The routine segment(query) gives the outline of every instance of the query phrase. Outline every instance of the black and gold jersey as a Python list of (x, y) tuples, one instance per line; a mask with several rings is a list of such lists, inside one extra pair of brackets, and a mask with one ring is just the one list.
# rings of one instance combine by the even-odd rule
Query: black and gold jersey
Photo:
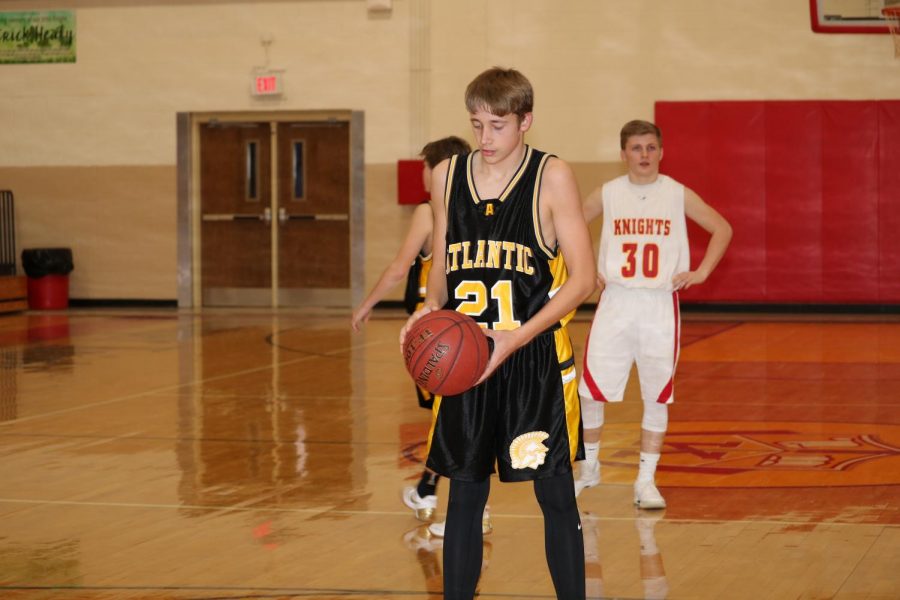
[(432, 265), (432, 254), (429, 252), (426, 256), (420, 251), (411, 265), (407, 275), (407, 280), (404, 295), (404, 306), (408, 314), (411, 314), (423, 306), (426, 294), (426, 288), (430, 270)]
[[(449, 165), (444, 203), (447, 216), (446, 261), (448, 308), (470, 315), (484, 327), (499, 330), (514, 330), (538, 312), (567, 279), (566, 267), (557, 247), (549, 248), (541, 232), (539, 209), (541, 178), (547, 161), (553, 156), (527, 146), (522, 163), (498, 198), (486, 199), (479, 197), (473, 178), (473, 158), (477, 152), (453, 157)], [(565, 316), (553, 329), (565, 324), (575, 311)]]

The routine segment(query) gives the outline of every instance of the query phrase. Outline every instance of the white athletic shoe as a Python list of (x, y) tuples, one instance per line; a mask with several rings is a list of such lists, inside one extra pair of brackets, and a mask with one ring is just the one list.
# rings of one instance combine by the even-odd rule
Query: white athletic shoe
[(413, 510), (416, 518), (421, 521), (426, 522), (430, 522), (433, 520), (435, 511), (437, 506), (437, 499), (436, 495), (429, 495), (424, 498), (420, 497), (415, 486), (405, 487), (402, 493), (402, 499), (405, 505)]
[(655, 485), (656, 484), (652, 481), (637, 481), (634, 485), (634, 504), (641, 509), (661, 509), (666, 508), (666, 502)]
[(600, 465), (599, 461), (593, 463), (594, 467), (590, 468), (587, 461), (582, 461), (579, 467), (578, 476), (574, 481), (575, 494), (576, 498), (584, 489), (596, 486), (600, 484), (601, 477), (600, 472)]
[[(431, 523), (427, 528), (429, 533), (437, 537), (444, 538), (445, 528), (445, 521)], [(492, 524), (489, 511), (486, 507), (482, 519), (482, 534), (485, 535), (492, 533)]]

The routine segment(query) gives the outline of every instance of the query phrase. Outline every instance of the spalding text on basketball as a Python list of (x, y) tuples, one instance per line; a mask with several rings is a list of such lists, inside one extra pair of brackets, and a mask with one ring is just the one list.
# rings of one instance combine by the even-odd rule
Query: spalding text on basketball
[(418, 347), (423, 343), (434, 335), (432, 331), (426, 328), (416, 337), (408, 342), (406, 346), (404, 358), (408, 362)]
[(437, 367), (440, 360), (447, 352), (450, 348), (448, 344), (437, 343), (435, 346), (429, 359), (426, 363), (416, 379), (423, 387), (427, 387), (427, 383), (433, 373), (439, 380), (442, 376), (442, 370)]

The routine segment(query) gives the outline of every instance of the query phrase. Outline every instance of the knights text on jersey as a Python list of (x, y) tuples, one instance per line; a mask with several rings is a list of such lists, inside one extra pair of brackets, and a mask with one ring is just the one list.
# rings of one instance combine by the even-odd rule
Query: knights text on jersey
[(671, 178), (661, 174), (653, 184), (635, 185), (630, 182), (626, 174), (604, 184), (602, 191), (603, 221), (598, 267), (606, 282), (630, 288), (673, 290), (672, 278), (675, 274), (690, 270), (690, 254), (684, 210), (684, 186)]
[[(447, 215), (446, 260), (448, 307), (471, 316), (483, 326), (497, 330), (511, 330), (517, 328), (540, 310), (567, 278), (566, 266), (557, 247), (549, 248), (543, 238), (540, 227), (539, 196), (542, 173), (550, 155), (526, 146), (525, 156), (517, 171), (498, 198), (480, 199), (475, 186), (472, 168), (474, 153), (454, 156), (450, 162), (444, 201)], [(572, 317), (570, 313), (559, 322), (562, 326)]]

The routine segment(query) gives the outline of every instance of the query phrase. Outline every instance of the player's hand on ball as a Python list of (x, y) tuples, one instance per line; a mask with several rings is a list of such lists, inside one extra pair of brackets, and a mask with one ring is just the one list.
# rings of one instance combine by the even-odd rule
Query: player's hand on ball
[(515, 331), (500, 331), (487, 329), (483, 331), (489, 339), (491, 350), (490, 358), (484, 372), (475, 385), (479, 384), (486, 380), (510, 355), (522, 345), (519, 341)]
[(426, 305), (413, 313), (408, 319), (400, 331), (399, 338), (401, 356), (404, 351), (404, 345), (407, 333), (413, 324), (420, 318), (426, 314), (432, 312), (437, 309)]
[(453, 396), (460, 394), (472, 388), (480, 378), (488, 363), (490, 355), (489, 340), (484, 331), (473, 318), (457, 311), (446, 309), (424, 313), (407, 328), (403, 349), (403, 358), (408, 372), (418, 386), (434, 394)]

